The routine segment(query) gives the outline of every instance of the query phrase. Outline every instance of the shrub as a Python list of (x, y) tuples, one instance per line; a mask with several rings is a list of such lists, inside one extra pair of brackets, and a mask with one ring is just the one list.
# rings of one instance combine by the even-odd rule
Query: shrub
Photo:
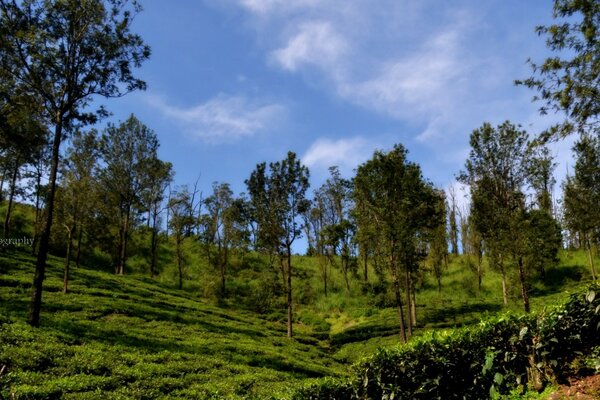
[(570, 362), (579, 355), (590, 352), (600, 344), (600, 294), (600, 287), (596, 284), (583, 293), (573, 295), (564, 305), (538, 315), (519, 316), (508, 314), (482, 322), (479, 326), (440, 333), (432, 332), (414, 340), (407, 345), (392, 349), (380, 349), (377, 353), (356, 366), (356, 377), (351, 383), (329, 379), (301, 389), (294, 398), (322, 399), (480, 399), (522, 391), (528, 387), (539, 391), (549, 382), (559, 380), (570, 371)]

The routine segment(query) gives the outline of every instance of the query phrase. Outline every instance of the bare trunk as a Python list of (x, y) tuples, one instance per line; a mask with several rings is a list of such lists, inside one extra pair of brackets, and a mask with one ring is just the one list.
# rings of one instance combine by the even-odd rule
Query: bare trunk
[(519, 276), (521, 287), (521, 293), (525, 312), (528, 313), (530, 312), (530, 306), (529, 302), (527, 284), (522, 257), (519, 257), (518, 260)]
[(71, 259), (72, 239), (72, 235), (74, 230), (74, 226), (66, 226), (68, 234), (67, 243), (66, 258), (64, 270), (63, 281), (63, 293), (68, 293), (68, 289), (69, 273)]
[(83, 227), (84, 226), (80, 223), (78, 231), (77, 247), (76, 262), (76, 267), (79, 268), (80, 266), (81, 247), (82, 241)]
[(412, 337), (413, 331), (413, 323), (411, 315), (412, 309), (412, 301), (410, 293), (411, 291), (411, 284), (410, 273), (408, 267), (409, 266), (405, 266), (406, 273), (405, 274), (406, 294), (407, 308), (408, 334), (408, 338)]
[(364, 269), (364, 281), (367, 282), (368, 282), (368, 254), (365, 250), (363, 257)]
[(45, 275), (46, 262), (49, 245), (53, 214), (57, 175), (59, 162), (60, 148), (62, 137), (62, 115), (58, 115), (55, 127), (55, 133), (52, 148), (51, 165), (48, 188), (42, 227), (38, 254), (33, 282), (32, 297), (29, 310), (28, 323), (34, 327), (39, 327), (42, 296), (43, 282)]
[(503, 300), (503, 304), (506, 306), (508, 306), (508, 296), (507, 289), (506, 274), (503, 266), (501, 266), (502, 282), (502, 288)]
[(182, 259), (183, 257), (181, 245), (182, 245), (182, 238), (180, 237), (180, 233), (176, 233), (176, 246), (177, 262), (179, 277), (179, 286), (178, 286), (180, 290), (182, 289), (183, 281), (183, 261)]
[(33, 226), (33, 236), (32, 251), (32, 255), (36, 255), (36, 249), (39, 238), (39, 234), (38, 229), (39, 231), (40, 213), (40, 200), (41, 182), (42, 174), (38, 173), (36, 176), (36, 184), (35, 207), (35, 218)]
[(411, 315), (413, 327), (417, 327), (417, 319), (416, 300), (416, 290), (414, 286), (413, 284), (411, 292), (412, 296), (411, 309)]
[(10, 222), (12, 209), (16, 190), (16, 182), (18, 175), (19, 165), (19, 161), (17, 157), (14, 162), (15, 162), (13, 172), (11, 179), (10, 190), (8, 199), (8, 203), (4, 222), (3, 227), (3, 232), (4, 238), (8, 238), (10, 226)]
[(120, 240), (121, 244), (119, 251), (119, 259), (117, 269), (117, 274), (122, 275), (124, 274), (127, 255), (128, 234), (130, 214), (131, 206), (128, 204), (126, 208), (125, 216), (121, 230), (121, 236)]
[(397, 275), (393, 280), (395, 299), (399, 317), (400, 327), (400, 335), (402, 343), (406, 343), (407, 341), (404, 313), (403, 310), (401, 297), (399, 283)]
[(595, 267), (592, 249), (592, 243), (588, 235), (586, 235), (587, 249), (589, 265), (591, 270), (592, 278), (595, 282), (596, 278), (597, 280), (596, 275)]
[(150, 270), (151, 276), (153, 279), (156, 275), (157, 263), (157, 235), (156, 228), (157, 227), (153, 226), (151, 232), (151, 259)]
[(293, 335), (292, 318), (292, 273), (291, 250), (291, 245), (289, 242), (287, 245), (287, 307), (287, 337), (291, 339)]
[(348, 276), (348, 267), (349, 261), (347, 257), (343, 256), (342, 257), (341, 261), (342, 263), (342, 268), (344, 276), (345, 283), (347, 292), (351, 291), (350, 290), (350, 288)]

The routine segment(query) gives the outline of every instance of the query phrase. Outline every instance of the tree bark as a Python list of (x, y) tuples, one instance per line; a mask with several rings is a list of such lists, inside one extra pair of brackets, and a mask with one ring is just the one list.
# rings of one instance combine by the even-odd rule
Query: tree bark
[(121, 237), (121, 245), (119, 251), (119, 260), (117, 268), (117, 275), (124, 275), (126, 260), (127, 256), (128, 234), (131, 205), (127, 204), (126, 209), (125, 218), (123, 223)]
[(293, 335), (292, 316), (292, 273), (291, 250), (291, 245), (289, 242), (286, 247), (287, 253), (287, 337), (291, 339)]
[(501, 266), (502, 283), (502, 287), (503, 301), (504, 306), (508, 306), (508, 296), (507, 289), (506, 274), (503, 266)]
[(367, 282), (368, 282), (368, 254), (365, 250), (363, 257), (364, 267), (364, 281)]
[(28, 323), (34, 327), (39, 327), (42, 297), (43, 283), (44, 278), (52, 224), (53, 217), (56, 183), (60, 154), (60, 146), (62, 138), (62, 131), (63, 127), (62, 114), (58, 114), (55, 126), (55, 131), (52, 149), (50, 174), (48, 191), (46, 201), (38, 254), (36, 262), (36, 268), (33, 281), (32, 296), (29, 310)]
[(521, 293), (525, 312), (528, 313), (530, 312), (530, 306), (529, 301), (527, 284), (525, 274), (523, 262), (522, 257), (519, 257), (518, 259), (519, 277), (521, 285)]
[(408, 266), (405, 266), (406, 291), (407, 309), (408, 332), (408, 338), (412, 337), (413, 331), (413, 323), (411, 315), (412, 311), (412, 301), (410, 293), (411, 291), (411, 285), (410, 274)]
[(411, 292), (412, 296), (411, 309), (411, 315), (413, 327), (417, 327), (417, 318), (416, 299), (416, 289), (413, 283)]
[(589, 235), (586, 235), (587, 248), (588, 258), (589, 263), (593, 280), (595, 281), (597, 279), (596, 274), (594, 261), (592, 247), (592, 243), (589, 237)]
[[(390, 257), (390, 267), (392, 274), (394, 290), (395, 299), (399, 317), (400, 327), (400, 336), (402, 343), (406, 343), (407, 341), (404, 313), (403, 311), (402, 304), (400, 289), (398, 272), (397, 267), (393, 254)], [(394, 248), (393, 243), (391, 248)]]
[(19, 160), (17, 156), (14, 161), (14, 166), (13, 173), (11, 179), (10, 190), (8, 199), (8, 203), (4, 222), (3, 227), (3, 232), (4, 238), (8, 238), (9, 233), (10, 229), (10, 223), (11, 215), (16, 189), (16, 181), (18, 176), (19, 166)]
[(74, 225), (72, 226), (67, 226), (68, 238), (65, 265), (63, 279), (63, 293), (68, 293), (69, 270), (70, 266), (71, 258), (72, 240), (72, 236), (74, 229)]
[(77, 246), (76, 263), (76, 267), (79, 269), (80, 265), (81, 246), (82, 242), (83, 224), (81, 223), (79, 224), (78, 233)]

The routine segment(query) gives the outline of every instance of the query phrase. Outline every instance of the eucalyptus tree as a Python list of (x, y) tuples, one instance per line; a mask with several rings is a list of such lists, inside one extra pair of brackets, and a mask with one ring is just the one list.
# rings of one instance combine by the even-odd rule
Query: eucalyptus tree
[[(247, 232), (242, 200), (235, 198), (229, 184), (213, 182), (213, 193), (204, 200), (206, 212), (202, 217), (202, 221), (204, 221), (204, 234), (207, 245), (207, 252), (209, 263), (219, 270), (221, 286), (221, 294), (224, 295), (226, 291), (226, 280), (227, 268), (230, 262), (230, 253), (234, 248), (243, 246), (246, 238)], [(214, 256), (210, 255), (214, 252)]]
[(196, 223), (190, 211), (193, 207), (192, 195), (187, 186), (176, 189), (169, 199), (168, 206), (171, 216), (169, 223), (175, 245), (175, 258), (178, 274), (178, 287), (182, 290), (185, 266), (187, 258), (184, 249), (183, 245), (186, 235), (190, 228), (190, 226)]
[[(531, 147), (526, 132), (508, 121), (494, 128), (488, 123), (473, 131), (470, 138), (471, 150), (460, 178), (461, 182), (469, 185), (471, 192), (471, 214), (474, 229), (480, 234), (491, 263), (499, 269), (502, 275), (503, 301), (508, 304), (507, 266), (515, 266), (518, 273), (524, 310), (529, 311), (528, 279), (529, 271), (533, 266), (531, 254), (537, 250), (531, 244), (541, 240), (547, 243), (555, 242), (556, 232), (551, 223), (543, 223), (538, 215), (527, 207), (524, 194), (528, 185), (538, 190), (541, 207), (548, 207), (547, 192), (551, 178), (551, 159), (547, 157), (547, 153), (542, 152), (543, 158), (538, 158), (530, 151)], [(542, 256), (548, 260), (552, 259), (558, 249), (554, 246), (549, 254)], [(552, 219), (547, 210), (541, 211)], [(547, 228), (540, 232), (541, 227)]]
[(287, 157), (281, 161), (269, 163), (269, 173), (267, 173), (266, 163), (259, 163), (246, 182), (253, 211), (253, 217), (257, 222), (258, 241), (268, 252), (278, 254), (284, 261), (282, 271), (285, 285), (287, 306), (287, 335), (290, 339), (293, 335), (292, 318), (292, 277), (293, 273), (292, 260), (292, 246), (296, 240), (301, 237), (303, 226), (301, 218), (309, 205), (306, 199), (306, 192), (309, 186), (309, 169), (301, 163), (294, 152), (288, 152)]
[(564, 216), (568, 229), (580, 235), (579, 241), (587, 250), (590, 269), (593, 279), (597, 280), (597, 274), (595, 269), (593, 252), (594, 244), (600, 242), (600, 138), (584, 134), (574, 146), (576, 157), (574, 176), (568, 177), (564, 185)]
[(540, 63), (529, 61), (534, 74), (529, 78), (515, 82), (533, 89), (538, 93), (533, 99), (542, 103), (540, 110), (541, 114), (546, 114), (551, 111), (565, 113), (565, 120), (543, 134), (542, 139), (563, 137), (573, 132), (598, 134), (600, 126), (600, 40), (598, 40), (600, 29), (600, 3), (596, 0), (554, 0), (553, 10), (554, 24), (536, 27), (537, 34), (546, 38), (546, 46), (554, 53)]
[(172, 181), (174, 174), (171, 163), (163, 161), (157, 158), (151, 158), (148, 160), (149, 164), (147, 168), (148, 178), (146, 186), (142, 192), (141, 197), (143, 208), (147, 209), (147, 222), (150, 233), (150, 271), (151, 277), (155, 277), (158, 272), (158, 258), (159, 232), (161, 220), (161, 214), (169, 206), (164, 206), (166, 189)]
[(92, 218), (92, 210), (96, 208), (95, 201), (97, 159), (99, 158), (98, 143), (98, 134), (94, 129), (86, 133), (78, 131), (73, 135), (72, 144), (67, 150), (61, 173), (61, 190), (57, 194), (57, 220), (61, 222), (67, 233), (67, 242), (66, 257), (63, 281), (63, 292), (68, 293), (69, 268), (72, 257), (73, 239), (77, 234), (77, 266), (79, 262), (83, 233), (85, 225), (90, 223)]
[(159, 144), (155, 133), (132, 115), (118, 126), (109, 124), (102, 136), (100, 144), (102, 161), (104, 165), (99, 174), (100, 180), (109, 200), (114, 209), (118, 231), (118, 251), (115, 272), (120, 275), (124, 274), (127, 257), (128, 242), (132, 223), (135, 219), (135, 213), (143, 209), (143, 195), (153, 184), (153, 171), (158, 162), (157, 152)]
[[(432, 185), (423, 178), (420, 167), (416, 164), (407, 160), (407, 150), (401, 145), (397, 145), (387, 153), (376, 151), (372, 159), (359, 166), (354, 181), (354, 199), (359, 215), (358, 219), (359, 230), (366, 226), (373, 236), (373, 242), (384, 255), (393, 280), (394, 297), (398, 311), (400, 324), (400, 335), (403, 342), (407, 339), (401, 293), (401, 281), (403, 272), (406, 278), (405, 286), (407, 309), (411, 310), (413, 283), (410, 275), (415, 272), (422, 255), (419, 249), (420, 237), (436, 223), (436, 209), (439, 199)], [(412, 319), (409, 314), (408, 320), (409, 336), (412, 332)]]
[(31, 111), (35, 109), (31, 104), (23, 103), (23, 99), (11, 96), (0, 102), (1, 111), (0, 126), (0, 151), (2, 151), (4, 168), (9, 177), (8, 182), (8, 201), (3, 226), (3, 234), (5, 238), (9, 236), (12, 209), (17, 195), (25, 196), (24, 189), (19, 187), (19, 181), (25, 177), (24, 171), (27, 165), (35, 161), (35, 155), (45, 147), (46, 129)]
[(31, 98), (33, 103), (41, 102), (41, 116), (46, 124), (53, 127), (50, 175), (38, 253), (28, 322), (33, 326), (38, 326), (41, 304), (42, 284), (44, 277), (52, 223), (56, 182), (59, 168), (60, 146), (67, 131), (75, 125), (93, 122), (106, 113), (102, 107), (98, 113), (86, 112), (92, 100), (101, 97), (119, 97), (129, 92), (145, 88), (145, 83), (133, 76), (132, 69), (141, 66), (142, 62), (149, 58), (150, 50), (140, 37), (130, 31), (134, 16), (141, 9), (136, 2), (129, 3), (125, 0), (0, 0), (0, 30), (2, 38), (0, 42), (0, 74), (8, 77), (15, 83), (14, 92), (21, 96)]
[(446, 207), (447, 205), (444, 191), (437, 191), (438, 198), (435, 215), (439, 218), (437, 221), (433, 221), (431, 230), (428, 233), (429, 248), (428, 261), (438, 284), (438, 291), (441, 291), (442, 287), (441, 282), (443, 266), (447, 265), (448, 247), (448, 238), (446, 226), (447, 214)]

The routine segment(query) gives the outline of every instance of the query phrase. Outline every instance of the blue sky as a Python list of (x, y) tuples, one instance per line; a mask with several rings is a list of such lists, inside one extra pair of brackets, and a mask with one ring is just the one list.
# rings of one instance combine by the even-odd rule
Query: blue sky
[[(322, 183), (330, 165), (338, 165), (348, 178), (355, 167), (370, 158), (375, 149), (389, 149), (397, 142), (409, 148), (409, 158), (421, 165), (425, 176), (439, 187), (449, 188), (468, 154), (468, 134), (486, 121), (496, 124), (508, 119), (535, 134), (558, 117), (540, 118), (530, 90), (513, 85), (513, 80), (531, 75), (526, 59), (540, 60), (547, 54), (543, 39), (534, 34), (534, 26), (551, 22), (552, 0), (457, 0), (451, 1), (409, 0), (146, 0), (132, 28), (152, 47), (152, 56), (137, 73), (148, 83), (148, 90), (104, 103), (113, 114), (109, 121), (124, 120), (131, 112), (157, 133), (161, 143), (160, 157), (175, 164), (176, 184), (193, 184), (196, 179), (206, 196), (213, 181), (229, 182), (237, 193), (245, 190), (244, 181), (258, 162), (281, 160), (289, 149), (296, 152), (311, 170), (311, 191)], [(563, 176), (570, 158), (570, 142), (560, 142), (552, 148), (560, 163), (558, 174)]]

